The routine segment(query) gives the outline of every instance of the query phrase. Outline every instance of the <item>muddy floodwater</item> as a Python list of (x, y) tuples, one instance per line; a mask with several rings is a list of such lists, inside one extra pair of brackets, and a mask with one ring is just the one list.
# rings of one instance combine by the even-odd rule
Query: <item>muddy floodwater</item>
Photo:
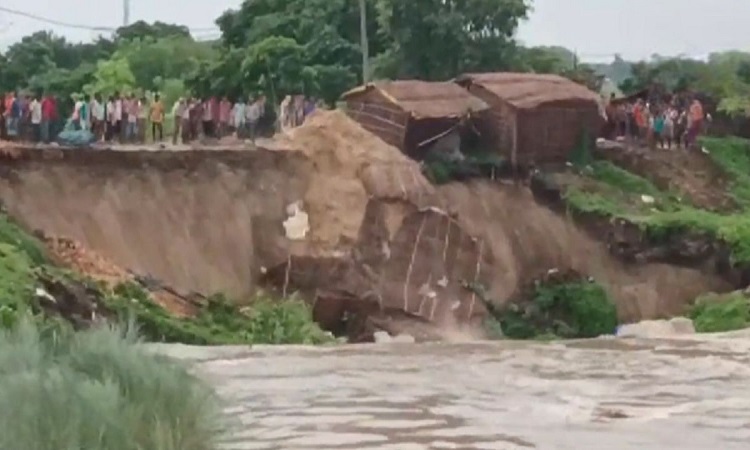
[(160, 350), (193, 363), (201, 376), (213, 384), (227, 403), (226, 412), (231, 431), (224, 444), (225, 449), (397, 449), (611, 449), (750, 449), (750, 338), (742, 336), (671, 340), (624, 340), (604, 339), (559, 343), (527, 343), (507, 342), (447, 344), (403, 344), (348, 346), (328, 348), (273, 347), (255, 348), (200, 348), (167, 346)]

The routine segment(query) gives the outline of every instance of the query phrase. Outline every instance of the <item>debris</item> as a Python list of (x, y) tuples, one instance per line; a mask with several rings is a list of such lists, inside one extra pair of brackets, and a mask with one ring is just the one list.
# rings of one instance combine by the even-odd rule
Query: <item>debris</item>
[(653, 196), (647, 195), (641, 195), (641, 201), (647, 204), (651, 204), (655, 203), (655, 199)]
[(304, 240), (310, 230), (309, 221), (309, 217), (307, 213), (301, 209), (300, 202), (296, 202), (287, 206), (287, 211), (289, 218), (283, 222), (283, 224), (287, 238), (291, 240)]

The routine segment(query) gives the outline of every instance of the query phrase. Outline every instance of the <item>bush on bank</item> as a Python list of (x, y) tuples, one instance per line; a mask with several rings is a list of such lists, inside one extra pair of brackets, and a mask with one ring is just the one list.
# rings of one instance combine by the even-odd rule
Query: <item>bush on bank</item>
[(484, 300), (496, 322), (489, 321), (486, 325), (489, 335), (498, 335), (495, 324), (499, 323), (504, 336), (513, 339), (590, 338), (614, 333), (618, 323), (616, 307), (603, 286), (595, 281), (582, 276), (574, 272), (557, 272), (553, 271), (534, 281), (521, 293), (520, 298), (512, 301), (502, 307), (496, 307), (492, 302)]
[(0, 331), (0, 449), (65, 450), (96, 449), (120, 450), (144, 449), (155, 450), (211, 450), (217, 448), (217, 440), (222, 431), (219, 427), (220, 407), (212, 391), (178, 364), (145, 352), (136, 345), (138, 341), (134, 333), (124, 329), (102, 328), (75, 333), (66, 327), (46, 328), (24, 319), (16, 326)]
[(742, 292), (733, 292), (728, 294), (715, 294), (711, 293), (700, 296), (696, 301), (690, 312), (690, 317), (693, 321), (696, 331), (704, 333), (733, 331), (748, 328), (750, 328), (750, 299)]
[(584, 280), (571, 282), (538, 285), (532, 298), (526, 301), (513, 303), (499, 317), (503, 332), (508, 337), (516, 339), (534, 339), (553, 336), (561, 338), (591, 338), (606, 334), (613, 334), (617, 325), (617, 314), (615, 306), (602, 286), (595, 282)]

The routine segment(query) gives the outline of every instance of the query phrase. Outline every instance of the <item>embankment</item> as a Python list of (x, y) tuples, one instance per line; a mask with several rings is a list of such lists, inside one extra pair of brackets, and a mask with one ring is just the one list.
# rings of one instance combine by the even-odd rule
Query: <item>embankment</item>
[(457, 183), (435, 188), (422, 177), (418, 165), (359, 127), (339, 112), (316, 114), (308, 124), (260, 149), (248, 150), (124, 151), (88, 149), (16, 149), (4, 152), (0, 166), (0, 197), (9, 213), (33, 229), (74, 238), (128, 268), (157, 277), (179, 289), (207, 293), (222, 291), (241, 298), (262, 285), (288, 291), (300, 291), (317, 304), (316, 316), (327, 328), (335, 328), (352, 305), (367, 305), (368, 311), (390, 310), (437, 321), (453, 315), (462, 321), (482, 317), (485, 308), (464, 285), (477, 282), (489, 286), (492, 299), (507, 300), (528, 280), (551, 268), (571, 268), (594, 276), (608, 286), (624, 321), (680, 314), (685, 304), (704, 291), (728, 289), (721, 278), (694, 270), (663, 264), (624, 265), (610, 254), (605, 245), (579, 230), (571, 220), (537, 203), (530, 191), (487, 182)]

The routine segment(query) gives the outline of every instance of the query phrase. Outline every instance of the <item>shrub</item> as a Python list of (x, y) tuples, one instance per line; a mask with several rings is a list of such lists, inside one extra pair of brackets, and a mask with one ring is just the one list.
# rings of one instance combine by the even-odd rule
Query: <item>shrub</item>
[(106, 328), (77, 333), (59, 330), (45, 334), (28, 321), (22, 321), (18, 326), (0, 332), (0, 430), (0, 449), (65, 450), (95, 449), (206, 450), (215, 449), (221, 431), (219, 427), (220, 409), (214, 393), (175, 362), (143, 352), (133, 332)]
[(138, 324), (144, 336), (150, 341), (163, 342), (176, 342), (197, 345), (254, 344), (320, 344), (334, 340), (314, 322), (311, 309), (304, 301), (292, 298), (277, 300), (260, 296), (254, 299), (249, 307), (240, 308), (222, 295), (214, 295), (208, 299), (208, 304), (195, 318), (178, 318), (173, 316), (151, 300), (148, 293), (140, 286), (134, 283), (123, 283), (116, 287), (108, 302), (117, 311), (119, 316), (125, 318), (130, 317)]
[(616, 308), (603, 287), (594, 281), (583, 279), (558, 282), (554, 280), (536, 284), (529, 298), (513, 303), (499, 314), (503, 332), (508, 337), (516, 339), (528, 339), (555, 336), (562, 338), (589, 338), (614, 332), (618, 322)]
[(698, 298), (690, 312), (690, 316), (694, 323), (696, 331), (701, 332), (720, 332), (737, 330), (750, 327), (750, 300), (741, 292), (735, 292), (725, 295), (711, 294), (707, 294)]

